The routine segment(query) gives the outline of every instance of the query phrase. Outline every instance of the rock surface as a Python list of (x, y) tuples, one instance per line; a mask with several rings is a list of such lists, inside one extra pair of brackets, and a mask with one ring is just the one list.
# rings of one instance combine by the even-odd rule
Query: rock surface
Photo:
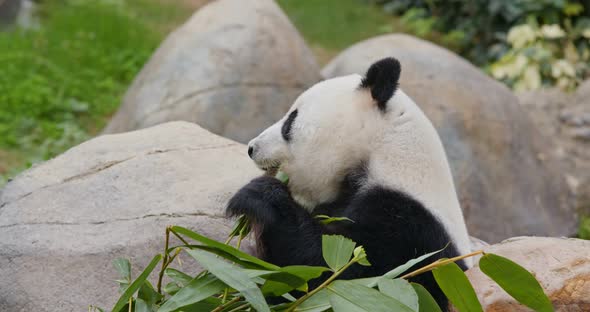
[(586, 215), (590, 215), (590, 80), (586, 80), (573, 94), (564, 93), (558, 89), (545, 89), (517, 94), (521, 103), (545, 136), (551, 139), (552, 144), (547, 146), (545, 153), (550, 154), (559, 159), (566, 174), (568, 185), (576, 196), (577, 200), (576, 206), (580, 212)]
[[(590, 241), (577, 239), (536, 237), (517, 237), (506, 240), (501, 243), (484, 248), (485, 252), (497, 254), (511, 259), (531, 272), (539, 282), (551, 300), (557, 311), (578, 312), (590, 311)], [(475, 289), (479, 300), (486, 312), (522, 312), (531, 310), (518, 303), (489, 278), (476, 266), (467, 271), (467, 275)]]
[(4, 0), (0, 2), (0, 30), (5, 27), (9, 26), (15, 23), (20, 10), (22, 4), (22, 0)]
[(152, 257), (163, 250), (165, 226), (170, 225), (181, 225), (222, 241), (226, 238), (232, 227), (223, 216), (223, 207), (231, 194), (259, 173), (248, 157), (245, 146), (212, 134), (193, 124), (181, 121), (123, 134), (101, 136), (75, 147), (58, 157), (28, 170), (6, 185), (0, 194), (0, 305), (0, 311), (85, 311), (91, 303), (110, 310), (117, 297), (116, 273), (111, 263), (116, 257), (130, 257), (136, 277)]
[(575, 232), (576, 225), (575, 216), (566, 184), (557, 165), (550, 155), (541, 155), (547, 144), (535, 128), (511, 91), (466, 61), (449, 51), (428, 42), (407, 35), (393, 34), (378, 37), (361, 42), (345, 50), (327, 65), (322, 72), (325, 78), (354, 73), (364, 74), (371, 63), (383, 57), (394, 56), (402, 63), (401, 87), (425, 112), (437, 128), (447, 152), (470, 233), (491, 243), (510, 237), (524, 235), (568, 236)]
[(195, 122), (214, 133), (245, 143), (284, 115), (295, 99), (301, 92), (319, 80), (319, 69), (312, 54), (297, 31), (273, 0), (253, 0), (246, 3), (242, 0), (219, 0), (210, 3), (200, 9), (182, 26), (171, 34), (158, 49), (137, 77), (125, 96), (123, 105), (103, 132), (114, 133), (137, 129), (168, 121), (182, 120)]

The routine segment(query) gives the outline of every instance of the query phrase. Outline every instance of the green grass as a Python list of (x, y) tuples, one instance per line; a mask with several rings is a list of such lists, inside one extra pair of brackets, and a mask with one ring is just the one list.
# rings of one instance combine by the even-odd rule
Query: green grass
[(120, 104), (122, 96), (130, 83), (170, 28), (185, 19), (192, 12), (178, 5), (164, 4), (155, 0), (129, 0), (118, 5), (113, 1), (77, 1), (52, 0), (43, 2), (40, 9), (41, 27), (37, 30), (18, 30), (0, 33), (0, 186), (7, 177), (16, 173), (32, 163), (52, 157), (81, 142), (98, 132)]
[(378, 7), (368, 4), (363, 0), (278, 0), (279, 4), (287, 14), (295, 25), (310, 44), (321, 46), (326, 49), (341, 50), (354, 43), (381, 33), (391, 31), (391, 23), (395, 19)]
[(440, 34), (434, 30), (434, 18), (423, 18), (414, 14), (398, 17), (388, 14), (380, 7), (372, 4), (366, 0), (277, 0), (279, 4), (302, 34), (315, 53), (320, 64), (325, 64), (340, 51), (355, 43), (381, 34), (392, 33), (408, 33), (434, 42), (454, 50), (459, 48), (460, 35), (456, 33)]

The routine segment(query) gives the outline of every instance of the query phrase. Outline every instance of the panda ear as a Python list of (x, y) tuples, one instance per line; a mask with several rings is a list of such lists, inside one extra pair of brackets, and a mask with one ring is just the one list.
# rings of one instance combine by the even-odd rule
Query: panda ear
[(378, 61), (371, 65), (368, 70), (366, 76), (362, 79), (361, 88), (366, 88), (370, 89), (372, 97), (376, 102), (381, 111), (385, 111), (387, 102), (389, 101), (394, 94), (398, 86), (398, 82), (401, 71), (401, 65), (397, 59), (389, 57)]

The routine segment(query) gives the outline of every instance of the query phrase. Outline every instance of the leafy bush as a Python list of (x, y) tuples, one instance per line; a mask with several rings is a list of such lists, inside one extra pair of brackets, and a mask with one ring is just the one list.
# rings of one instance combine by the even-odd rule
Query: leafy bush
[[(353, 264), (370, 265), (363, 248), (347, 238), (335, 235), (323, 236), (322, 241), (323, 254), (327, 267), (299, 266), (279, 267), (256, 258), (228, 245), (232, 237), (238, 236), (238, 245), (248, 231), (248, 223), (241, 217), (225, 245), (182, 227), (174, 226), (166, 229), (166, 243), (164, 253), (155, 256), (150, 263), (136, 279), (132, 280), (129, 260), (117, 259), (114, 263), (121, 276), (119, 283), (122, 294), (111, 311), (157, 311), (161, 312), (182, 311), (336, 311), (423, 311), (434, 312), (442, 310), (422, 285), (408, 282), (408, 278), (425, 272), (432, 271), (436, 281), (450, 301), (461, 311), (483, 311), (470, 283), (464, 273), (454, 262), (467, 257), (483, 253), (482, 251), (451, 259), (440, 259), (426, 266), (413, 270), (417, 264), (440, 251), (436, 251), (412, 260), (381, 276), (351, 280), (337, 280), (338, 276)], [(479, 263), (481, 270), (495, 281), (508, 293), (521, 303), (537, 311), (554, 311), (551, 303), (534, 277), (526, 270), (508, 259), (492, 254), (484, 254)], [(180, 252), (186, 252), (207, 270), (192, 276), (170, 267)], [(308, 289), (308, 281), (328, 273), (328, 279), (315, 289)], [(162, 262), (155, 287), (146, 279), (160, 262)], [(278, 304), (269, 304), (265, 298), (282, 296), (287, 302)], [(169, 246), (171, 233), (183, 243), (175, 247)], [(297, 299), (291, 295), (294, 290), (304, 294)], [(162, 287), (165, 276), (172, 281)], [(99, 308), (90, 306), (97, 311), (104, 311)], [(189, 243), (193, 239), (197, 244)]]
[(165, 34), (154, 29), (168, 21), (181, 18), (180, 8), (171, 7), (154, 0), (99, 1), (48, 0), (40, 3), (40, 26), (36, 29), (18, 29), (8, 32), (0, 32), (0, 150), (6, 150), (17, 159), (7, 164), (0, 162), (0, 173), (13, 172), (15, 167), (21, 168), (28, 164), (49, 158), (86, 139), (100, 130), (110, 115), (116, 110), (127, 87)]
[(411, 14), (424, 16), (434, 29), (443, 33), (456, 32), (455, 38), (460, 39), (460, 52), (475, 63), (481, 65), (485, 65), (501, 57), (508, 49), (505, 39), (510, 28), (531, 19), (542, 25), (558, 24), (563, 25), (568, 18), (575, 25), (578, 19), (583, 19), (582, 12), (590, 13), (590, 2), (577, 0), (517, 0), (513, 1), (497, 0), (456, 0), (452, 1), (436, 0), (367, 0), (367, 1), (380, 4), (387, 12), (397, 15)]
[(537, 89), (543, 85), (556, 85), (565, 90), (573, 90), (584, 79), (590, 75), (590, 19), (579, 19), (575, 25), (571, 25), (571, 20), (567, 19), (563, 29), (560, 24), (540, 25), (533, 19), (529, 23), (516, 26), (510, 29), (507, 38), (511, 48), (499, 61), (491, 65), (492, 75), (512, 86), (517, 90), (532, 90)]

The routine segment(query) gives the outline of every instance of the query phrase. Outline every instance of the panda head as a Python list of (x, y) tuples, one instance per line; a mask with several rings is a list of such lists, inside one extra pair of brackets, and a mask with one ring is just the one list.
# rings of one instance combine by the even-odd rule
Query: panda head
[(401, 70), (399, 61), (392, 58), (386, 58), (375, 63), (369, 68), (365, 76), (352, 75), (330, 79), (318, 83), (301, 94), (284, 117), (248, 143), (248, 153), (258, 167), (271, 172), (279, 168), (289, 176), (289, 188), (298, 201), (309, 208), (317, 204), (329, 201), (337, 195), (339, 183), (348, 172), (368, 160), (373, 147), (373, 142), (383, 139), (384, 123), (388, 122), (391, 111), (395, 110), (394, 95), (398, 92), (397, 88)]

